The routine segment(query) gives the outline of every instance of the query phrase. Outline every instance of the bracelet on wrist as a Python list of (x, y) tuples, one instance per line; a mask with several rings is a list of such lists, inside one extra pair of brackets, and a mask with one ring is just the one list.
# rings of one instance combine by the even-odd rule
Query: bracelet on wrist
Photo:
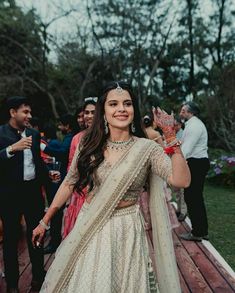
[(168, 155), (170, 156), (174, 154), (181, 154), (180, 146), (181, 144), (182, 143), (178, 142), (172, 146), (168, 146), (164, 148), (164, 152)]
[(178, 141), (175, 137), (174, 140), (169, 141), (171, 142), (167, 142), (167, 146), (170, 147), (170, 146), (174, 146)]
[(173, 147), (180, 146), (182, 143), (180, 140), (176, 139), (175, 140), (171, 142), (168, 144), (167, 143), (167, 147)]
[(9, 155), (13, 155), (14, 153), (12, 145), (11, 145), (7, 147), (7, 152), (8, 150)]
[(165, 153), (170, 156), (174, 154), (175, 152), (174, 148), (170, 146), (171, 147), (165, 147), (164, 150)]
[(50, 228), (49, 224), (48, 226), (42, 219), (39, 221), (39, 223), (45, 230), (49, 230)]
[(168, 134), (168, 136), (164, 134), (165, 138), (167, 144), (171, 144), (172, 142), (176, 140), (176, 138), (175, 134), (172, 134), (170, 137)]

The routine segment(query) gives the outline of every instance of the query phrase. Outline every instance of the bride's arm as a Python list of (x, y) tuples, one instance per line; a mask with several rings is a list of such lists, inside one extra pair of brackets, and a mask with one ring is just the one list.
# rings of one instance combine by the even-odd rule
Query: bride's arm
[(68, 181), (64, 179), (56, 193), (56, 194), (50, 206), (47, 211), (42, 220), (47, 226), (54, 215), (65, 203), (71, 196), (73, 191), (73, 185), (70, 184), (69, 181)]
[(181, 151), (180, 147), (177, 147), (177, 149), (175, 149), (175, 153), (171, 155), (172, 171), (172, 175), (171, 175), (167, 178), (167, 182), (171, 185), (180, 188), (186, 188), (190, 185), (191, 177), (190, 171), (186, 161)]
[(175, 148), (175, 153), (170, 156), (167, 155), (162, 147), (158, 144), (154, 144), (154, 147), (150, 156), (152, 172), (153, 172), (162, 178), (168, 183), (173, 186), (181, 188), (184, 188), (189, 186), (191, 178), (189, 169), (186, 160), (185, 160), (179, 147)]
[(55, 214), (67, 201), (72, 195), (73, 191), (73, 188), (75, 184), (78, 179), (77, 160), (79, 155), (79, 148), (77, 145), (77, 149), (74, 155), (71, 166), (67, 174), (56, 193), (56, 194), (49, 208), (37, 227), (33, 230), (32, 241), (34, 245), (35, 246), (39, 246), (42, 240), (45, 233), (45, 230), (49, 229), (49, 223)]
[(185, 188), (189, 186), (191, 180), (191, 176), (189, 168), (180, 148), (180, 142), (176, 138), (175, 130), (174, 125), (174, 118), (173, 114), (169, 115), (163, 110), (159, 108), (153, 110), (154, 120), (157, 125), (162, 129), (166, 140), (167, 145), (164, 150), (165, 154), (160, 154), (160, 158), (156, 158), (161, 162), (159, 162), (161, 167), (158, 169), (165, 169), (169, 171), (169, 167), (160, 161), (168, 161), (162, 156), (167, 154), (170, 156), (171, 164), (171, 170), (167, 175), (165, 170), (163, 173), (165, 173), (165, 178), (170, 185), (181, 188)]

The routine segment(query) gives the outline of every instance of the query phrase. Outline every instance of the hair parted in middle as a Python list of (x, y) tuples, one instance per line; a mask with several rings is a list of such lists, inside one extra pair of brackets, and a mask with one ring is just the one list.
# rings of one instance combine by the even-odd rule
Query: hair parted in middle
[(92, 125), (87, 131), (81, 143), (80, 148), (80, 153), (77, 161), (77, 165), (79, 176), (79, 178), (74, 187), (80, 194), (85, 187), (89, 186), (89, 192), (93, 189), (94, 185), (93, 174), (94, 170), (101, 164), (104, 159), (104, 152), (106, 145), (106, 141), (109, 135), (105, 132), (104, 107), (107, 96), (110, 91), (116, 89), (120, 94), (120, 90), (127, 90), (132, 100), (134, 111), (134, 118), (132, 122), (135, 126), (135, 131), (133, 134), (130, 126), (130, 133), (138, 137), (146, 137), (145, 133), (142, 127), (140, 111), (139, 110), (137, 98), (134, 95), (131, 87), (129, 83), (122, 81), (112, 81), (105, 85), (103, 90), (103, 94), (97, 99), (96, 109)]

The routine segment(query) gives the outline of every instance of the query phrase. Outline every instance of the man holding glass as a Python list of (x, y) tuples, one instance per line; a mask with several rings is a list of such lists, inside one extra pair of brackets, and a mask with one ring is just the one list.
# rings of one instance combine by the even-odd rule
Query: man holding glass
[(34, 249), (31, 242), (32, 232), (35, 225), (38, 224), (44, 213), (44, 200), (41, 193), (41, 188), (42, 184), (48, 181), (48, 171), (41, 158), (40, 153), (40, 133), (32, 128), (26, 128), (31, 118), (31, 107), (28, 98), (16, 96), (8, 98), (5, 105), (8, 116), (8, 122), (0, 127), (0, 215), (2, 219), (4, 232), (3, 237), (3, 253), (6, 283), (7, 283), (7, 292), (11, 293), (18, 292), (19, 269), (17, 247), (20, 231), (20, 220), (23, 213), (27, 227), (27, 241), (29, 254), (32, 266), (32, 290), (39, 290), (44, 279), (45, 274), (44, 265), (43, 248), (41, 247)]

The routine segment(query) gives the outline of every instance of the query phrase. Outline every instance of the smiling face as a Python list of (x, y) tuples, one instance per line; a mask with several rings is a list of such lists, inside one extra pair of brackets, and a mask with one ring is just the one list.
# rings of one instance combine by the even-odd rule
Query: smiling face
[(10, 113), (11, 117), (10, 120), (10, 124), (14, 127), (18, 129), (22, 129), (22, 130), (29, 125), (30, 121), (31, 117), (32, 119), (31, 111), (31, 107), (28, 105), (23, 104), (17, 109), (10, 109)]
[(82, 111), (78, 113), (77, 118), (77, 122), (80, 128), (82, 129), (84, 126), (84, 111)]
[(92, 124), (95, 112), (95, 110), (96, 106), (92, 104), (88, 104), (85, 106), (84, 113), (84, 119), (85, 125), (88, 129)]
[(132, 100), (130, 94), (125, 90), (120, 94), (114, 89), (115, 90), (111, 90), (108, 94), (104, 105), (105, 117), (108, 123), (109, 129), (111, 131), (115, 129), (129, 130), (129, 126), (133, 120), (134, 118), (134, 110)]

